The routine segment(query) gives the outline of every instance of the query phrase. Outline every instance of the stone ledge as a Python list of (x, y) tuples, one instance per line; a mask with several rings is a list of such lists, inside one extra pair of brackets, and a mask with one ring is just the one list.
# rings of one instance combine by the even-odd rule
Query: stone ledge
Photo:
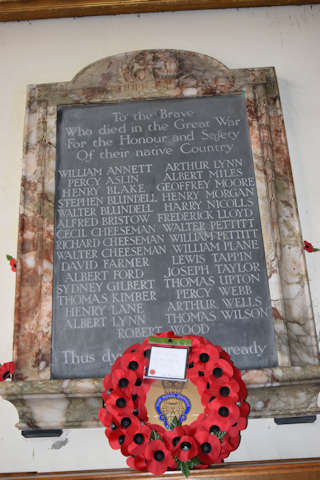
[[(19, 420), (17, 426), (20, 430), (29, 429), (84, 428), (92, 428), (101, 427), (97, 414), (102, 404), (101, 392), (103, 391), (103, 379), (73, 379), (66, 380), (27, 381), (23, 382), (6, 382), (0, 385), (0, 395), (15, 406), (18, 412)], [(247, 384), (248, 392), (248, 401), (251, 407), (250, 418), (282, 417), (299, 416), (319, 414), (318, 397), (320, 390), (320, 366), (306, 366), (304, 367), (289, 367), (261, 370), (265, 383)], [(249, 372), (244, 372), (244, 377), (248, 376)], [(255, 379), (259, 371), (255, 371)]]

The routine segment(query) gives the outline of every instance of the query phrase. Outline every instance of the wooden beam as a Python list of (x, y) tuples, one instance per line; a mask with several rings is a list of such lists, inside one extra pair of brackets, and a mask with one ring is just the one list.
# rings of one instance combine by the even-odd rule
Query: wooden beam
[[(273, 461), (230, 463), (214, 466), (208, 469), (191, 472), (190, 476), (190, 480), (194, 478), (198, 480), (283, 480), (319, 480), (320, 476), (320, 458), (309, 459), (296, 459)], [(0, 474), (0, 480), (185, 480), (185, 477), (180, 472), (169, 472), (161, 476), (153, 476), (148, 473), (142, 473), (127, 469), (121, 469), (119, 470), (104, 470), (82, 471), (55, 472), (41, 473), (20, 473)]]
[(123, 14), (168, 11), (216, 9), (251, 7), (276, 6), (280, 6), (308, 4), (315, 4), (320, 3), (320, 0), (213, 0), (0, 0), (0, 21), (5, 22), (9, 21), (69, 17)]

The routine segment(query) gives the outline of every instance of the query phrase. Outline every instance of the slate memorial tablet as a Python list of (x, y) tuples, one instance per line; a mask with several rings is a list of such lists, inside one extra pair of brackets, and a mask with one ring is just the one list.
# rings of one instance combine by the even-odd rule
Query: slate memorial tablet
[(0, 384), (0, 394), (16, 406), (19, 416), (18, 429), (76, 428), (101, 426), (96, 414), (101, 405), (103, 378), (126, 348), (162, 331), (172, 330), (178, 335), (198, 334), (223, 347), (240, 369), (248, 390), (251, 417), (285, 417), (319, 413), (318, 397), (320, 386), (319, 349), (311, 300), (298, 212), (275, 67), (230, 69), (218, 60), (200, 53), (167, 49), (128, 52), (101, 59), (83, 68), (71, 81), (28, 85), (26, 108), (18, 240), (13, 358), (17, 365), (14, 381)]
[(93, 105), (62, 105), (58, 106), (53, 297), (53, 334), (52, 373), (55, 378), (102, 377), (118, 355), (136, 340), (167, 330), (173, 330), (176, 335), (199, 334), (227, 350), (239, 368), (259, 368), (276, 366), (277, 362), (270, 297), (249, 132), (245, 98), (242, 94), (200, 98), (153, 100)]

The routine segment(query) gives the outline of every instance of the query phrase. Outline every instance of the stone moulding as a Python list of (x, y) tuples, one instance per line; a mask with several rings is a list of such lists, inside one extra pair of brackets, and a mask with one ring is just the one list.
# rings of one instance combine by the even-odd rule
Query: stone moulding
[[(22, 430), (35, 429), (86, 428), (102, 427), (96, 415), (102, 404), (101, 393), (103, 389), (103, 381), (99, 379), (76, 379), (72, 380), (42, 380), (7, 383), (1, 386), (1, 395), (16, 407), (19, 417), (17, 427)], [(320, 386), (318, 366), (306, 366), (304, 367), (286, 367), (264, 370), (265, 383), (247, 383), (248, 391), (248, 401), (251, 407), (250, 418), (302, 416), (318, 413), (317, 399)], [(251, 374), (256, 372), (257, 378), (261, 371), (251, 371)]]
[(164, 98), (178, 98), (243, 93), (246, 100), (252, 151), (256, 178), (269, 285), (272, 303), (274, 327), (279, 367), (242, 372), (248, 387), (251, 417), (272, 417), (301, 416), (318, 413), (317, 397), (320, 390), (320, 370), (317, 342), (298, 215), (276, 75), (273, 67), (231, 70), (215, 59), (198, 53), (174, 50), (142, 50), (118, 55), (100, 60), (85, 68), (69, 82), (28, 86), (24, 144), (24, 157), (21, 193), (14, 337), (14, 359), (18, 365), (15, 382), (0, 384), (0, 394), (15, 405), (19, 414), (18, 429), (98, 427), (97, 412), (101, 404), (102, 381), (98, 379), (70, 380), (50, 380), (53, 250), (53, 238), (55, 171), (56, 114), (58, 104), (81, 104)]

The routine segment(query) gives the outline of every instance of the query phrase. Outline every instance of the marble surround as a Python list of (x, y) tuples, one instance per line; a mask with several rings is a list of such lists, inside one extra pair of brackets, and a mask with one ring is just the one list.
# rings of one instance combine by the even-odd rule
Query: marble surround
[(50, 380), (53, 250), (53, 237), (55, 170), (56, 113), (58, 104), (95, 103), (135, 99), (196, 97), (244, 92), (246, 100), (270, 290), (279, 366), (273, 369), (251, 370), (242, 373), (248, 386), (252, 417), (265, 417), (314, 414), (320, 411), (317, 401), (320, 385), (319, 355), (298, 215), (283, 118), (275, 72), (273, 67), (231, 70), (215, 59), (198, 53), (174, 50), (144, 50), (117, 55), (100, 60), (83, 69), (70, 82), (38, 85), (30, 85), (28, 89), (24, 141), (24, 160), (21, 190), (17, 280), (15, 305), (14, 358), (17, 364), (17, 374), (14, 382), (4, 382), (0, 387), (0, 394), (15, 405), (19, 413), (18, 428), (65, 428), (98, 426), (97, 412), (101, 404), (102, 381), (98, 379), (72, 380)]

